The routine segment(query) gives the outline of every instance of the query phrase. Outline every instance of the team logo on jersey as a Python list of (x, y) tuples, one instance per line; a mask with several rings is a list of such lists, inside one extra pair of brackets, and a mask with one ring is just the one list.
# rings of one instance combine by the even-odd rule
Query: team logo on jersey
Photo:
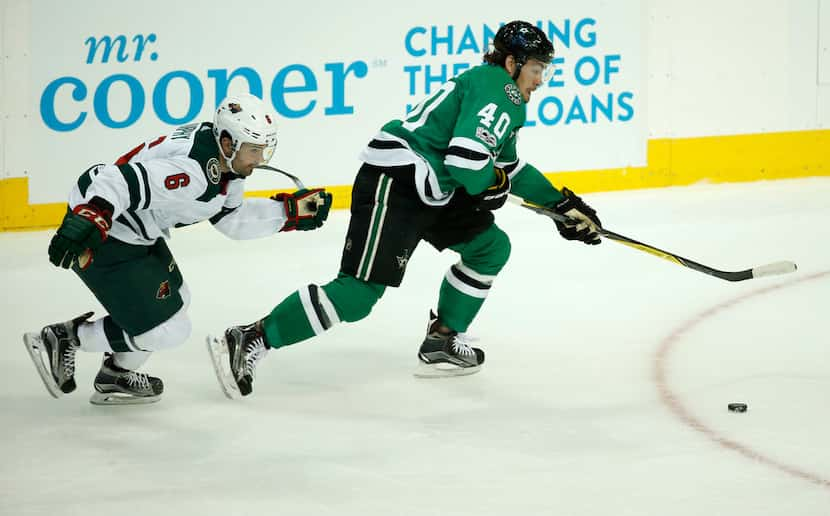
[(210, 158), (207, 163), (205, 169), (206, 167), (207, 176), (209, 180), (212, 184), (218, 184), (221, 178), (221, 174), (219, 162), (217, 158)]
[(161, 282), (156, 295), (156, 299), (162, 300), (167, 298), (171, 295), (171, 291), (169, 281), (165, 280), (165, 281)]
[(497, 138), (492, 134), (484, 127), (478, 126), (476, 129), (476, 137), (491, 147), (495, 147), (497, 144)]
[(515, 84), (511, 83), (505, 85), (504, 89), (507, 96), (515, 105), (520, 105), (522, 101), (522, 97), (520, 92), (518, 88)]

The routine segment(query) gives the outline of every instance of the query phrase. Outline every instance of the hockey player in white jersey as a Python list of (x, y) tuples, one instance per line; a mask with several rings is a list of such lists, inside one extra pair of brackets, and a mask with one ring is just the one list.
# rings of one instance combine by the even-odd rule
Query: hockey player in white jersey
[(94, 404), (148, 403), (158, 400), (163, 390), (163, 380), (137, 371), (153, 352), (183, 344), (192, 332), (187, 312), (190, 295), (178, 267), (165, 242), (171, 228), (207, 221), (231, 239), (249, 239), (269, 236), (281, 231), (317, 229), (326, 221), (333, 197), (322, 189), (304, 189), (266, 199), (243, 199), (244, 178), (271, 159), (278, 141), (275, 117), (260, 99), (246, 94), (223, 99), (212, 122), (193, 123), (177, 128), (171, 135), (141, 144), (117, 160), (114, 165), (95, 165), (82, 174), (70, 193), (67, 214), (50, 243), (48, 255), (52, 264), (75, 271), (109, 313), (104, 317), (93, 321), (91, 312), (65, 322), (48, 325), (38, 333), (26, 333), (23, 340), (49, 393), (56, 398), (75, 390), (75, 351), (104, 352), (104, 360), (93, 384), (95, 390), (90, 400)]

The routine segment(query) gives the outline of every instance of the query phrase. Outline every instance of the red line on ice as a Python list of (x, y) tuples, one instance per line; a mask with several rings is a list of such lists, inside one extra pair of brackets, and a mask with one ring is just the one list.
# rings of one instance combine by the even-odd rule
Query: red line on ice
[(687, 409), (680, 398), (671, 390), (667, 378), (667, 368), (668, 356), (686, 333), (702, 322), (747, 300), (809, 281), (816, 280), (830, 275), (830, 271), (825, 271), (800, 278), (791, 282), (771, 286), (750, 292), (712, 307), (694, 316), (676, 328), (662, 340), (656, 354), (654, 377), (662, 402), (682, 421), (714, 442), (747, 458), (822, 487), (830, 489), (830, 480), (771, 458), (745, 445), (723, 436), (708, 426)]

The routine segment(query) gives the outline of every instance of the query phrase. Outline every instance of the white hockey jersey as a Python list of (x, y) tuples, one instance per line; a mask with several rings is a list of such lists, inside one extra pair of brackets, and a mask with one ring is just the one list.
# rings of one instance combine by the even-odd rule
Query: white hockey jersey
[(281, 229), (286, 219), (282, 204), (269, 199), (259, 198), (243, 199), (245, 179), (232, 173), (220, 173), (219, 149), (212, 133), (212, 123), (205, 122), (180, 126), (172, 134), (140, 145), (118, 159), (114, 165), (95, 165), (82, 174), (70, 194), (69, 201), (70, 209), (97, 196), (113, 205), (113, 223), (109, 235), (125, 243), (150, 246), (159, 237), (170, 238), (169, 228), (185, 226), (208, 220), (222, 233), (233, 239), (251, 239), (272, 235)]

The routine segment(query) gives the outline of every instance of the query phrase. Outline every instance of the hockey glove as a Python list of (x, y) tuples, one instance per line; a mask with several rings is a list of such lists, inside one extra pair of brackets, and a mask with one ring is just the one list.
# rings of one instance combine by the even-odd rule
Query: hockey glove
[(50, 243), (48, 251), (50, 261), (53, 265), (68, 269), (72, 264), (77, 259), (79, 267), (84, 270), (92, 263), (93, 253), (106, 239), (112, 223), (112, 205), (99, 197), (94, 197), (89, 203), (76, 206), (72, 211), (67, 213)]
[(495, 167), (494, 171), (496, 179), (494, 184), (476, 196), (479, 209), (490, 210), (495, 210), (502, 207), (506, 203), (511, 186), (511, 182), (509, 177), (505, 171), (501, 168)]
[(590, 245), (596, 245), (601, 243), (600, 236), (597, 229), (601, 228), (601, 223), (594, 209), (587, 205), (582, 199), (564, 186), (560, 191), (565, 197), (551, 208), (558, 213), (566, 216), (578, 222), (573, 224), (555, 221), (558, 230), (562, 237), (569, 240), (578, 240)]
[(328, 216), (332, 203), (333, 198), (331, 193), (327, 193), (324, 189), (302, 189), (290, 194), (276, 194), (272, 199), (283, 204), (286, 216), (286, 220), (281, 230), (282, 232), (297, 230), (304, 231), (316, 229), (322, 226)]

